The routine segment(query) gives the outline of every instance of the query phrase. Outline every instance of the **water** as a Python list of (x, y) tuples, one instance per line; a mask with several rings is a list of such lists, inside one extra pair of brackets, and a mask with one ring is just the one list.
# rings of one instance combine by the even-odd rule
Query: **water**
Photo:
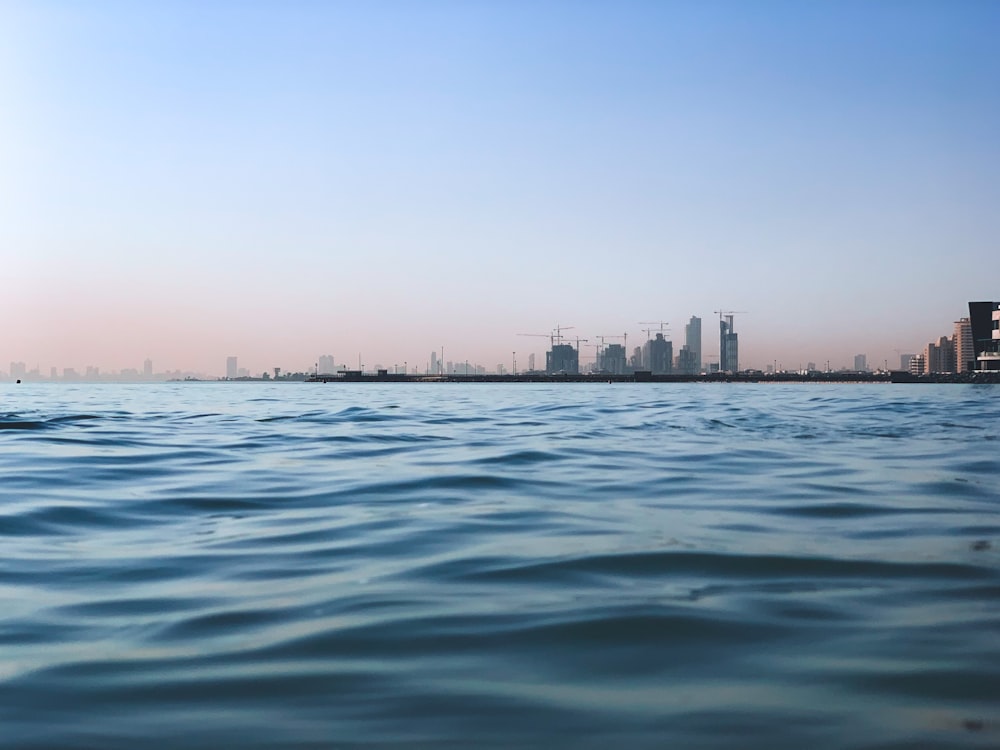
[(520, 747), (525, 748), (887, 748), (1000, 747), (1000, 389), (995, 386), (794, 385), (210, 384), (13, 386), (0, 389), (0, 748), (356, 748)]

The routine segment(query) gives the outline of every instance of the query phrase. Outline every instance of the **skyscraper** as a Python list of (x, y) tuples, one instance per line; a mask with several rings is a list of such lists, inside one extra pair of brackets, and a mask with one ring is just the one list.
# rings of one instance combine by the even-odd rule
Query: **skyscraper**
[(733, 314), (728, 314), (723, 317), (720, 313), (720, 362), (719, 369), (723, 372), (736, 372), (739, 370), (738, 354), (738, 336), (733, 330)]
[(701, 371), (702, 365), (702, 341), (701, 318), (692, 316), (689, 322), (685, 327), (685, 344), (689, 353), (689, 362), (693, 363), (694, 369), (689, 372), (689, 374), (696, 374)]
[(144, 362), (143, 371), (144, 377), (148, 379), (152, 377), (153, 373), (153, 364), (151, 359), (147, 358)]
[(599, 370), (614, 374), (624, 374), (626, 367), (626, 355), (625, 346), (618, 344), (610, 344), (600, 353)]
[(333, 374), (335, 370), (334, 355), (320, 355), (318, 359), (317, 367), (320, 374)]
[(925, 360), (925, 373), (947, 373), (954, 372), (955, 363), (954, 358), (955, 351), (954, 342), (947, 337), (941, 336), (939, 340), (928, 344), (924, 354)]
[(858, 354), (854, 356), (854, 370), (858, 372), (865, 372), (868, 368), (867, 363), (867, 359), (865, 354)]
[(976, 355), (972, 337), (971, 323), (969, 318), (965, 317), (955, 322), (953, 339), (955, 351), (955, 372), (960, 373), (972, 371), (975, 367)]
[(672, 342), (665, 339), (662, 333), (657, 333), (654, 339), (649, 340), (644, 347), (643, 359), (650, 371), (655, 374), (668, 374), (672, 372)]
[(553, 373), (564, 372), (570, 374), (577, 374), (579, 371), (579, 359), (577, 350), (570, 345), (566, 344), (558, 344), (553, 346), (551, 350), (547, 352), (546, 361), (546, 372), (551, 374)]
[(236, 379), (238, 376), (237, 356), (228, 356), (226, 362), (227, 379)]
[(698, 367), (694, 353), (693, 353), (686, 344), (681, 347), (676, 359), (676, 371), (682, 374), (692, 375), (700, 373), (700, 368)]

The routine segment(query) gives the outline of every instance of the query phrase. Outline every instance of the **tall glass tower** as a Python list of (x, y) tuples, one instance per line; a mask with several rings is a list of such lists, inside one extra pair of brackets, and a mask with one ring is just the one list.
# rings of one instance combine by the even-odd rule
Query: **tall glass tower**
[(733, 315), (729, 314), (724, 316), (720, 316), (720, 371), (725, 372), (736, 372), (739, 370), (738, 359), (738, 336), (733, 330)]

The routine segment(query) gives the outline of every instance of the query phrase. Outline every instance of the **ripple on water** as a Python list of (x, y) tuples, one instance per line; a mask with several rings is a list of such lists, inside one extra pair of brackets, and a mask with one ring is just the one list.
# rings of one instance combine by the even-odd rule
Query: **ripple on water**
[(995, 490), (998, 461), (991, 443), (1000, 412), (995, 390), (971, 387), (674, 385), (588, 386), (333, 385), (205, 383), (67, 389), (19, 385), (0, 420), (0, 594), (6, 604), (0, 618), (0, 716), (5, 747), (513, 747), (721, 747), (821, 748), (1000, 747), (1000, 626), (1000, 496)]

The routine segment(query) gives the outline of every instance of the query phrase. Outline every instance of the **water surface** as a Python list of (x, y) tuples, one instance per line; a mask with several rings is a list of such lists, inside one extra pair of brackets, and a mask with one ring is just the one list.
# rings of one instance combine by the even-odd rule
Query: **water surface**
[(0, 742), (3, 748), (264, 747), (817, 748), (1000, 747), (1000, 386), (649, 384), (175, 384), (153, 385), (6, 385), (0, 387)]

